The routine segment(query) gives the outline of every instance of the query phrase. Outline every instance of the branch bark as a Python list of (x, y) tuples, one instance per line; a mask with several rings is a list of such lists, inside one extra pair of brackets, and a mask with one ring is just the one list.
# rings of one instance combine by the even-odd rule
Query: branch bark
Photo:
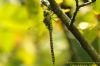
[(71, 21), (69, 17), (63, 13), (61, 9), (57, 4), (55, 1), (56, 0), (48, 0), (50, 4), (50, 6), (52, 10), (61, 20), (64, 24), (69, 30), (76, 38), (79, 42), (80, 44), (83, 48), (89, 55), (93, 60), (95, 63), (99, 65), (100, 63), (100, 56), (93, 47), (89, 44), (88, 43), (84, 38), (79, 31), (72, 23), (71, 27), (69, 22)]

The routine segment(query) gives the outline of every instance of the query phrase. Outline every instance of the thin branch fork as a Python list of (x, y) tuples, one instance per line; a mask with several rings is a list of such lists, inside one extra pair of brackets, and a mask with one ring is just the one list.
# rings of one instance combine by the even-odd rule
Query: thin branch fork
[(76, 9), (73, 16), (71, 20), (71, 24), (70, 24), (71, 26), (74, 22), (77, 14), (80, 8), (88, 5), (91, 4), (97, 0), (90, 1), (92, 2), (87, 2), (81, 5), (80, 6), (78, 0), (75, 0), (76, 4)]
[(76, 38), (79, 42), (81, 46), (89, 55), (96, 64), (100, 65), (100, 56), (93, 47), (89, 44), (88, 43), (84, 38), (79, 31), (73, 24), (70, 26), (69, 23), (71, 21), (69, 17), (65, 14), (63, 13), (61, 9), (57, 4), (55, 1), (56, 0), (48, 0), (50, 4), (52, 11), (60, 18), (62, 22), (69, 30)]

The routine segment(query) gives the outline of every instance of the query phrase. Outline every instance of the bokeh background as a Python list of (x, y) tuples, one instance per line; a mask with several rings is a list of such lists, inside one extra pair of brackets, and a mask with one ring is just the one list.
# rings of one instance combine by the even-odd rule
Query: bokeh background
[[(46, 27), (43, 22), (43, 10), (44, 10), (39, 0), (0, 0), (0, 66), (52, 66), (52, 63), (50, 50), (49, 37), (48, 29)], [(67, 66), (67, 63), (70, 62), (92, 62), (92, 60), (88, 54), (84, 50), (76, 39), (65, 27), (60, 20), (55, 14), (54, 17), (50, 16), (52, 17), (53, 27), (53, 36), (54, 48), (56, 60), (56, 66)], [(96, 2), (92, 4), (81, 8), (77, 15), (75, 24), (85, 38), (88, 42), (90, 44), (96, 49), (99, 54), (100, 52), (100, 6), (100, 0), (96, 0)], [(75, 0), (56, 0), (60, 7), (62, 3), (65, 7), (66, 5), (66, 9), (65, 10), (62, 6), (63, 13), (64, 12), (67, 14), (69, 14), (69, 18), (73, 14), (75, 7)], [(88, 1), (89, 0), (79, 0), (80, 5), (81, 4)], [(95, 64), (92, 65), (95, 66)]]

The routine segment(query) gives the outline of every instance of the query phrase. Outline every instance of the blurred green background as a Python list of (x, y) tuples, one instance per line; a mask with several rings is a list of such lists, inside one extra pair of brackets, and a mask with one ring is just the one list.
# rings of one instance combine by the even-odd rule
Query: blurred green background
[[(52, 66), (52, 63), (50, 50), (49, 37), (48, 29), (46, 27), (43, 22), (43, 9), (41, 5), (39, 0), (0, 0), (0, 66)], [(92, 62), (92, 60), (88, 54), (87, 53), (80, 45), (79, 43), (75, 38), (63, 25), (60, 20), (57, 17), (52, 19), (55, 19), (51, 21), (53, 21), (53, 36), (54, 48), (56, 60), (56, 66), (67, 66), (67, 63), (70, 62)], [(90, 44), (96, 49), (99, 54), (100, 52), (100, 6), (100, 0), (96, 0), (96, 2), (92, 4), (81, 8), (77, 15), (75, 24), (85, 38), (88, 42)], [(69, 10), (69, 8), (65, 10), (61, 9), (65, 12), (70, 12), (71, 17), (75, 8), (75, 0), (56, 0), (56, 2), (60, 5), (62, 3), (71, 8)], [(80, 4), (84, 3), (85, 2), (89, 0), (79, 0)], [(95, 66), (94, 64), (93, 66)]]

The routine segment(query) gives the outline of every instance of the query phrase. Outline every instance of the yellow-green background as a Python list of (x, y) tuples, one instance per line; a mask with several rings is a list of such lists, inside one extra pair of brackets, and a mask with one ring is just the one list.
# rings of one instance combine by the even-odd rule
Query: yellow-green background
[[(49, 38), (48, 30), (47, 29), (43, 22), (43, 9), (40, 4), (40, 1), (38, 0), (0, 0), (0, 66), (52, 66), (51, 55), (50, 51)], [(51, 17), (55, 20), (51, 20), (53, 21), (53, 36), (54, 48), (56, 60), (56, 66), (67, 66), (67, 62), (92, 62), (91, 58), (90, 57), (82, 48), (79, 44), (79, 43), (68, 30), (66, 31), (60, 20), (57, 18), (55, 18)], [(96, 0), (96, 2), (88, 6), (81, 8), (76, 18), (76, 22), (75, 24), (80, 31), (88, 42), (89, 42), (89, 44), (93, 45), (99, 54), (100, 52), (100, 6), (100, 0)], [(66, 4), (68, 4), (68, 6), (73, 6), (71, 7), (75, 8), (75, 1), (73, 0), (66, 0)], [(84, 29), (80, 28), (80, 24), (83, 24), (84, 26), (84, 22), (88, 26)], [(55, 1), (59, 4), (63, 1), (61, 0), (57, 0)], [(80, 4), (81, 3), (83, 2), (80, 0)], [(93, 66), (95, 66), (94, 64)]]

